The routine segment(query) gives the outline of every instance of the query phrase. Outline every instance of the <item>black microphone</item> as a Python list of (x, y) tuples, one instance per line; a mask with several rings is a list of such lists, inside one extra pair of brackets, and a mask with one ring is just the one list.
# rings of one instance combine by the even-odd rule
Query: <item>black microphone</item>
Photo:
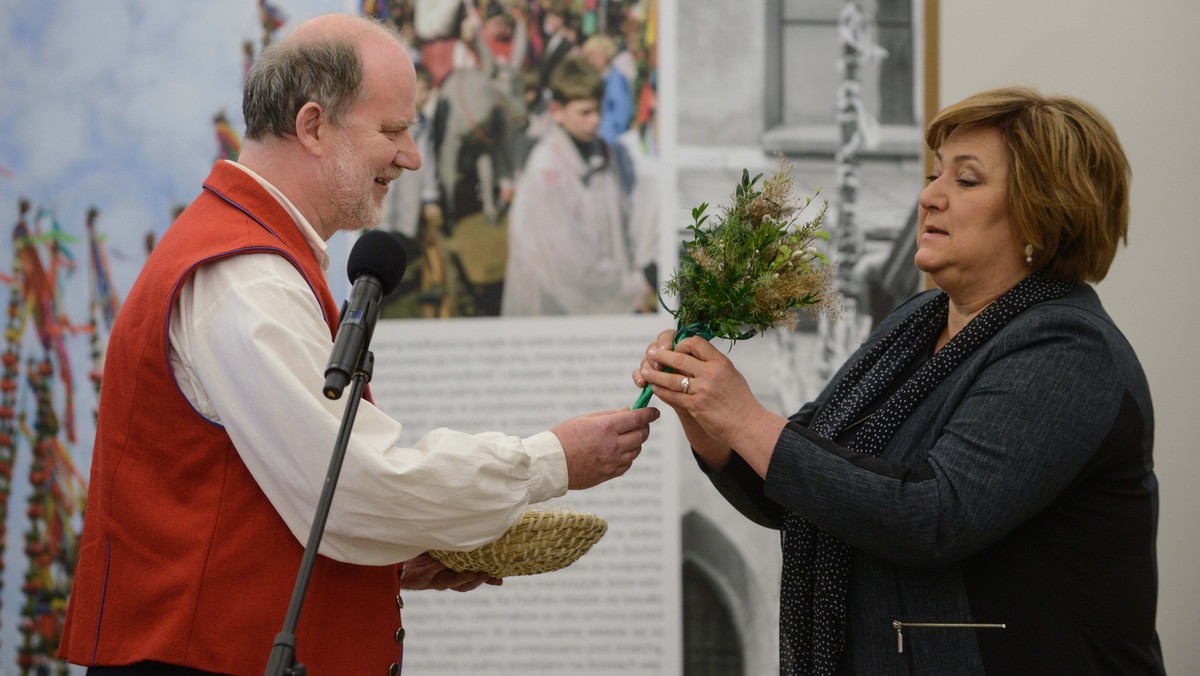
[(405, 250), (399, 239), (385, 231), (373, 230), (365, 233), (356, 242), (349, 255), (347, 268), (349, 278), (353, 285), (349, 299), (342, 306), (335, 343), (325, 371), (324, 395), (330, 399), (338, 399), (357, 368), (369, 344), (380, 310), (381, 298), (397, 288), (405, 272), (407, 261)]

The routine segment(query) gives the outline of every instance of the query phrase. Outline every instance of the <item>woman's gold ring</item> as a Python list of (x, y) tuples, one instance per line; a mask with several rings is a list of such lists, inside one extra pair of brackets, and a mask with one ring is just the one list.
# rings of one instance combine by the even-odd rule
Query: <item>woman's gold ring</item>
[(690, 382), (689, 378), (685, 377), (681, 380), (680, 389), (681, 393), (686, 394), (688, 393)]

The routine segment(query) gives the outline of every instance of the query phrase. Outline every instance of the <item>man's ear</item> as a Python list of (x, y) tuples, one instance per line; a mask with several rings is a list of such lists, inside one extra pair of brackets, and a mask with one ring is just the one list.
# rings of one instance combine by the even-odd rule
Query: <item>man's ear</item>
[(548, 104), (547, 111), (553, 121), (561, 123), (562, 114), (565, 106), (558, 101), (553, 99), (552, 98)]
[(297, 113), (295, 124), (297, 140), (312, 154), (319, 155), (323, 154), (323, 144), (324, 136), (328, 130), (328, 119), (321, 104), (309, 101)]

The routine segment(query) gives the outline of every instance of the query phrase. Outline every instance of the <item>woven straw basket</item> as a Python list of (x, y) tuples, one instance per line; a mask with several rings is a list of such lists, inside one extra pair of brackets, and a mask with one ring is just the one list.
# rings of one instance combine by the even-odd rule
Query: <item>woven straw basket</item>
[(543, 511), (531, 510), (526, 512), (498, 540), (477, 549), (465, 552), (440, 550), (431, 550), (429, 554), (455, 572), (481, 571), (498, 578), (545, 573), (561, 569), (573, 563), (585, 554), (607, 531), (607, 523), (602, 517), (592, 514), (557, 511)]

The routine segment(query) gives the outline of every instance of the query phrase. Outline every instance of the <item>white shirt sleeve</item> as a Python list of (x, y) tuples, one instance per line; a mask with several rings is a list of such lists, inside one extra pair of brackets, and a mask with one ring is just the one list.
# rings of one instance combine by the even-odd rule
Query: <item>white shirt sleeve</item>
[[(330, 401), (320, 392), (332, 343), (317, 300), (297, 270), (280, 255), (245, 253), (202, 266), (186, 283), (172, 312), (169, 335), (172, 365), (178, 385), (200, 414), (225, 428), (251, 474), (297, 539), (306, 542), (345, 408), (344, 400)], [(365, 400), (359, 408), (319, 552), (337, 560), (366, 565), (384, 565), (403, 561), (429, 549), (471, 549), (498, 538), (531, 504), (563, 495), (567, 489), (566, 460), (559, 440), (548, 431), (524, 439), (497, 433), (471, 435), (446, 429), (433, 430), (409, 448), (398, 445), (402, 425)]]

